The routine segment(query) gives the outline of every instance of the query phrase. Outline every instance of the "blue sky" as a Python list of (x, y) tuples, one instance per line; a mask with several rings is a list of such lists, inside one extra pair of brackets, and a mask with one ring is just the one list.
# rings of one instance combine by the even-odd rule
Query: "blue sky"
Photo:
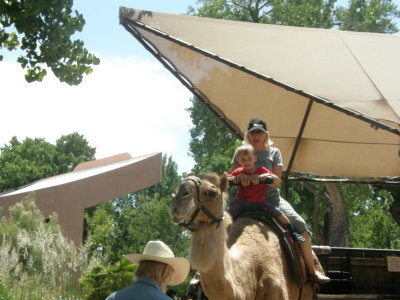
[(96, 158), (102, 158), (128, 151), (133, 157), (158, 152), (162, 152), (172, 156), (179, 166), (179, 172), (190, 171), (194, 163), (188, 154), (189, 134), (191, 123), (189, 115), (185, 109), (190, 106), (191, 93), (182, 85), (134, 38), (119, 24), (119, 6), (178, 14), (186, 13), (188, 5), (195, 5), (195, 1), (182, 0), (178, 1), (154, 0), (133, 1), (113, 0), (74, 0), (74, 8), (84, 15), (86, 24), (82, 32), (75, 36), (83, 40), (87, 49), (101, 58), (101, 64), (95, 67), (94, 72), (85, 78), (79, 86), (72, 87), (61, 83), (52, 75), (48, 75), (41, 83), (26, 83), (23, 76), (23, 70), (15, 61), (16, 54), (2, 51), (5, 61), (0, 63), (0, 80), (2, 87), (0, 129), (0, 145), (5, 146), (14, 135), (21, 141), (27, 137), (34, 138), (43, 138), (47, 141), (53, 143), (62, 136), (76, 131), (85, 136), (91, 146), (96, 147)]
[(150, 54), (134, 39), (130, 38), (130, 34), (119, 24), (119, 6), (123, 6), (131, 8), (154, 11), (177, 14), (186, 14), (188, 5), (196, 6), (196, 0), (143, 0), (139, 1), (135, 0), (128, 1), (118, 0), (79, 0), (74, 2), (74, 8), (84, 15), (86, 21), (86, 25), (81, 35), (78, 35), (85, 43), (89, 49), (94, 49), (106, 56), (134, 55), (143, 58), (149, 58)]

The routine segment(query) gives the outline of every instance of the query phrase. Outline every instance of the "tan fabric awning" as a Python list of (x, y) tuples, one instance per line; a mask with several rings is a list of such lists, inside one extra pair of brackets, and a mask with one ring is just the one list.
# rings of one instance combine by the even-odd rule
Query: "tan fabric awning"
[(239, 136), (243, 136), (249, 119), (256, 116), (267, 122), (273, 141), (282, 152), (286, 170), (328, 176), (369, 177), (400, 176), (400, 36), (259, 24), (176, 15), (136, 10), (120, 7), (120, 23), (151, 52), (187, 87), (200, 98)]
[(60, 224), (67, 235), (70, 238), (78, 245), (82, 241), (83, 225), (83, 217), (84, 209), (137, 191), (148, 187), (161, 181), (162, 171), (162, 157), (161, 153), (152, 154), (133, 158), (128, 154), (124, 154), (104, 159), (83, 163), (72, 172), (40, 180), (16, 190), (0, 194), (0, 205), (3, 209), (3, 214), (8, 215), (8, 211), (9, 207), (20, 201), (30, 193), (34, 193), (36, 197), (36, 202), (46, 219), (54, 212), (57, 212)]

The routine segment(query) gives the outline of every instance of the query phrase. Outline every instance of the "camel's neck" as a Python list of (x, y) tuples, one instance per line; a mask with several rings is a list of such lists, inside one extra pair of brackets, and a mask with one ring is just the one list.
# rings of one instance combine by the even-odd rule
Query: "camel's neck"
[[(232, 263), (226, 243), (227, 233), (223, 223), (218, 229), (215, 225), (201, 227), (198, 231), (192, 233), (192, 244), (190, 257), (192, 265), (195, 269), (199, 270), (201, 274), (202, 282), (204, 288), (209, 291), (215, 290), (220, 293), (222, 287), (228, 295), (233, 295), (234, 291), (233, 283), (229, 275), (232, 274)], [(229, 299), (234, 299), (233, 297)]]
[(227, 252), (225, 230), (222, 225), (220, 228), (216, 228), (213, 224), (211, 230), (205, 229), (207, 230), (201, 229), (193, 233), (192, 234), (192, 239), (191, 256), (192, 264), (199, 270), (204, 272), (209, 270), (212, 266), (216, 265), (220, 265), (222, 259), (227, 259)]

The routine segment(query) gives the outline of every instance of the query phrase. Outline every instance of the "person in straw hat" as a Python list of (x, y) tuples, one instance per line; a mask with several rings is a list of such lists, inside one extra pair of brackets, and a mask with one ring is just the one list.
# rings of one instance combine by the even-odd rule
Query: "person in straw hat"
[(181, 283), (187, 278), (190, 268), (189, 261), (185, 258), (175, 257), (171, 249), (163, 241), (149, 241), (146, 245), (142, 254), (129, 254), (124, 256), (138, 266), (136, 272), (137, 279), (133, 285), (115, 292), (108, 296), (106, 300), (141, 300), (145, 299), (158, 300), (169, 300), (173, 299), (166, 295), (167, 285), (173, 286)]

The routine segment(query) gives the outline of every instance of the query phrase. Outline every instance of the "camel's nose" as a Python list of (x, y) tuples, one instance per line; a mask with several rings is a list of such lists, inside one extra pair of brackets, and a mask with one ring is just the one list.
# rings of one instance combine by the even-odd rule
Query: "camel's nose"
[(190, 197), (191, 195), (192, 188), (193, 188), (191, 184), (187, 183), (188, 184), (183, 184), (180, 186), (179, 187), (174, 196), (174, 199), (180, 199)]

